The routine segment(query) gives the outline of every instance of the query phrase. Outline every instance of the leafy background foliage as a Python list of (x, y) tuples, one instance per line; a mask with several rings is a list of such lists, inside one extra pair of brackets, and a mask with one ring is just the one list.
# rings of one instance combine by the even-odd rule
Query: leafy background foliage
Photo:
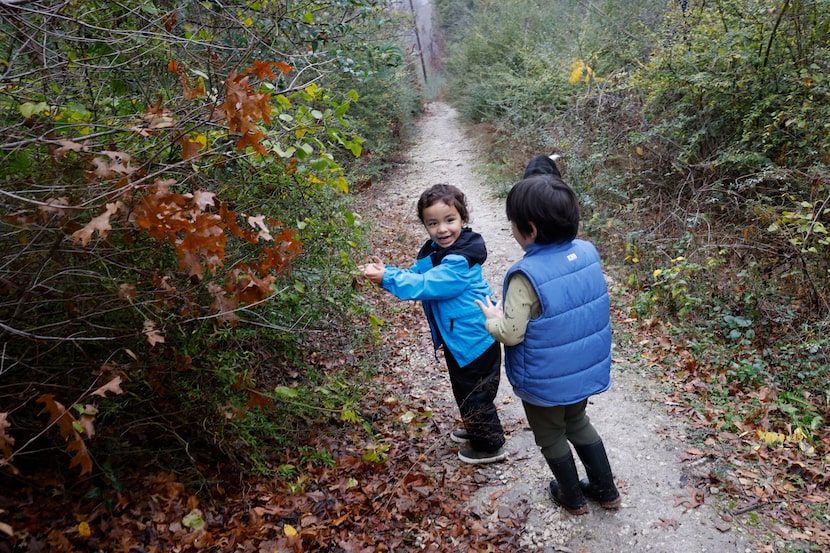
[[(691, 405), (685, 416), (704, 419), (700, 426), (729, 446), (729, 453), (748, 456), (766, 467), (779, 462), (776, 497), (799, 502), (798, 492), (809, 494), (812, 512), (799, 507), (781, 510), (780, 516), (814, 528), (827, 519), (827, 499), (810, 493), (827, 485), (830, 345), (826, 337), (828, 314), (828, 172), (828, 27), (830, 16), (826, 2), (804, 1), (725, 0), (718, 2), (525, 2), (504, 3), (443, 0), (437, 2), (449, 40), (446, 64), (458, 111), (471, 123), (497, 135), (491, 142), (494, 188), (500, 190), (513, 182), (529, 155), (541, 152), (560, 153), (567, 179), (579, 193), (583, 209), (583, 231), (602, 248), (603, 255), (628, 292), (620, 298), (647, 338), (656, 329), (672, 338), (671, 345), (645, 338), (637, 345), (652, 353), (680, 391), (672, 396)], [(753, 495), (749, 481), (736, 477), (737, 493)], [(732, 442), (728, 433), (750, 437)], [(766, 496), (757, 501), (770, 505), (775, 501)]]
[[(370, 338), (351, 322), (364, 311), (352, 284), (355, 251), (363, 241), (363, 226), (349, 206), (349, 182), (366, 182), (389, 162), (420, 104), (413, 74), (394, 30), (401, 15), (376, 1), (264, 2), (138, 2), (131, 6), (102, 2), (35, 2), (3, 8), (0, 95), (2, 205), (0, 291), (3, 344), (3, 426), (0, 430), (5, 469), (15, 471), (22, 454), (68, 438), (73, 463), (85, 474), (132, 453), (153, 455), (159, 464), (200, 474), (201, 464), (217, 454), (245, 470), (272, 473), (275, 455), (321, 411), (339, 416), (353, 400), (364, 370), (356, 350)], [(325, 409), (309, 390), (327, 389), (335, 398)], [(355, 373), (349, 385), (336, 373)]]

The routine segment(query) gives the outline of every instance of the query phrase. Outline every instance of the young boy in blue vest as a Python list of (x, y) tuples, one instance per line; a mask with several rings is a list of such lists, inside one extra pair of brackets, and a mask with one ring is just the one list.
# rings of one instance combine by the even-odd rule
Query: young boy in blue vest
[(459, 460), (472, 464), (483, 464), (504, 461), (507, 457), (504, 433), (494, 402), (500, 381), (501, 347), (484, 329), (484, 318), (474, 302), (488, 297), (492, 292), (481, 270), (488, 253), (483, 238), (467, 226), (469, 215), (465, 196), (456, 186), (438, 184), (429, 188), (420, 196), (417, 206), (418, 216), (430, 237), (417, 254), (417, 262), (409, 270), (385, 265), (378, 259), (359, 268), (368, 279), (402, 300), (421, 300), (436, 350), (442, 347), (453, 391), (465, 428), (453, 431), (451, 437), (456, 442), (469, 444), (458, 451)]
[[(580, 215), (575, 193), (562, 181), (553, 159), (537, 155), (530, 162), (524, 178), (511, 189), (506, 200), (506, 213), (515, 238), (525, 252), (524, 257), (509, 269), (504, 280), (504, 304), (476, 301), (485, 316), (487, 331), (505, 346), (505, 364), (506, 374), (523, 406), (536, 441), (555, 477), (548, 486), (553, 500), (574, 515), (587, 513), (586, 497), (597, 501), (605, 508), (618, 508), (621, 503), (603, 443), (586, 413), (588, 397), (609, 389), (611, 358), (610, 302), (598, 252), (591, 243), (576, 239)], [(569, 443), (573, 445), (585, 468), (588, 479), (580, 481)]]

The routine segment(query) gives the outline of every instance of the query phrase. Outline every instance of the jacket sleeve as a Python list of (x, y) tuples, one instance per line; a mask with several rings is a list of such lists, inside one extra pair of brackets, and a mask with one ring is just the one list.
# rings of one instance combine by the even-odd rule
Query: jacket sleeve
[[(441, 300), (457, 297), (469, 286), (469, 266), (465, 257), (457, 255), (447, 255), (437, 267), (433, 267), (426, 270), (423, 263), (418, 263), (408, 270), (386, 266), (381, 287), (403, 300)], [(426, 263), (431, 263), (427, 258)]]

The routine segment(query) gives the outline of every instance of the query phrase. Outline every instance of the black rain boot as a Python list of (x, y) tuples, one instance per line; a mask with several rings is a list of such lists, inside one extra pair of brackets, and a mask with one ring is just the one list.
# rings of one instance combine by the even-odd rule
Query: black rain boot
[(590, 499), (597, 501), (603, 508), (610, 509), (618, 508), (621, 504), (621, 497), (616, 487), (608, 458), (601, 438), (592, 444), (574, 447), (585, 468), (588, 478), (579, 482), (584, 495)]
[(587, 513), (587, 503), (581, 488), (574, 458), (570, 452), (566, 456), (556, 459), (545, 458), (555, 477), (550, 483), (549, 487), (552, 499), (573, 515), (581, 515)]

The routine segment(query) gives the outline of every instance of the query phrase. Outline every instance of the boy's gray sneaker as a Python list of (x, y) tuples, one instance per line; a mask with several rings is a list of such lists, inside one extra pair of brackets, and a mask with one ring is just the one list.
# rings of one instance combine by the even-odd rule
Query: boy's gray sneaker
[(471, 449), (463, 449), (458, 452), (458, 456), (461, 461), (471, 464), (486, 464), (504, 461), (508, 456), (507, 452), (503, 447), (493, 452), (487, 452), (479, 451), (469, 448)]
[(459, 443), (463, 443), (469, 441), (470, 436), (468, 432), (464, 429), (457, 429), (451, 432), (450, 438), (454, 442)]

